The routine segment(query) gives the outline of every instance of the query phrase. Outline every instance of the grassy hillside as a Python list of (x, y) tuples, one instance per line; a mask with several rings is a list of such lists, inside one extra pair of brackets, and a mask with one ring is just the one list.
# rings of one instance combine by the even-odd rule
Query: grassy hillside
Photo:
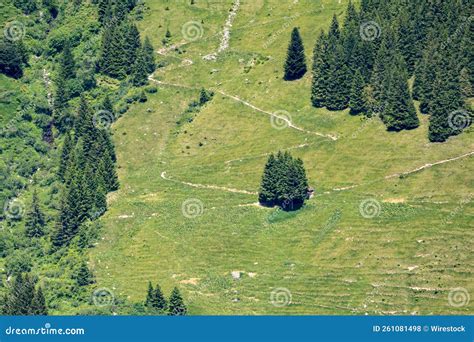
[[(89, 255), (99, 285), (112, 289), (116, 296), (136, 301), (143, 301), (148, 281), (159, 282), (167, 294), (178, 285), (192, 314), (473, 314), (473, 303), (458, 308), (449, 304), (448, 293), (460, 287), (474, 294), (472, 246), (474, 242), (472, 192), (474, 181), (472, 152), (474, 148), (472, 128), (442, 144), (430, 144), (427, 139), (427, 116), (420, 115), (421, 125), (417, 130), (389, 133), (378, 119), (366, 120), (348, 113), (312, 108), (310, 101), (310, 74), (295, 82), (283, 82), (282, 66), (291, 29), (298, 25), (304, 41), (308, 62), (318, 32), (328, 27), (333, 13), (341, 18), (348, 1), (241, 1), (231, 28), (229, 46), (212, 62), (202, 58), (218, 49), (221, 31), (232, 5), (231, 1), (168, 1), (147, 1), (150, 8), (139, 25), (159, 50), (168, 27), (177, 49), (163, 49), (156, 54), (162, 66), (152, 75), (160, 90), (148, 96), (148, 102), (134, 106), (113, 127), (118, 159), (121, 189), (109, 196), (109, 209), (101, 220), (104, 225), (103, 238)], [(316, 194), (301, 211), (287, 213), (255, 205), (262, 172), (268, 153), (290, 148), (293, 155), (303, 159), (310, 183)], [(214, 90), (215, 95), (189, 124), (176, 125), (191, 100), (198, 100), (201, 87)], [(199, 37), (191, 42), (183, 38), (182, 27), (193, 21)], [(269, 115), (275, 113), (289, 118), (294, 127)], [(361, 208), (368, 200), (374, 205), (376, 215), (372, 219), (370, 208)], [(241, 279), (234, 280), (231, 271), (241, 271)], [(184, 207), (189, 202), (198, 207)]]

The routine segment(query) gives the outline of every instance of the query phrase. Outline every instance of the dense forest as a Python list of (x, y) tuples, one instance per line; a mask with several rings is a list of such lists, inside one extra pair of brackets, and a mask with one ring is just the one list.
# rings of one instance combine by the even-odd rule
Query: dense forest
[[(117, 309), (115, 305), (106, 307), (89, 306), (94, 303), (86, 287), (96, 282), (88, 265), (86, 253), (99, 236), (100, 226), (97, 219), (107, 211), (107, 194), (119, 188), (115, 150), (109, 126), (135, 102), (146, 102), (146, 94), (156, 92), (156, 88), (148, 85), (148, 75), (155, 70), (155, 51), (148, 37), (141, 37), (135, 22), (142, 18), (146, 5), (133, 1), (96, 0), (91, 3), (80, 1), (61, 2), (52, 0), (32, 1), (14, 0), (13, 4), (22, 20), (7, 24), (4, 36), (0, 42), (0, 73), (24, 83), (25, 91), (11, 101), (18, 103), (18, 108), (1, 133), (2, 163), (1, 167), (2, 183), (0, 198), (4, 204), (0, 234), (0, 255), (5, 261), (5, 278), (0, 279), (1, 309), (4, 314), (19, 315), (43, 315), (56, 308), (61, 298), (66, 298), (77, 307), (83, 307), (83, 312), (107, 313)], [(170, 297), (169, 309), (158, 311), (147, 303), (125, 306), (125, 312), (184, 314), (186, 310), (177, 287)], [(122, 299), (114, 298), (114, 304)]]
[[(418, 128), (419, 122), (413, 100), (418, 100), (421, 113), (430, 115), (428, 139), (432, 142), (443, 142), (451, 136), (459, 134), (472, 123), (472, 113), (464, 101), (473, 95), (474, 76), (473, 63), (474, 58), (473, 41), (474, 24), (472, 18), (473, 9), (471, 1), (416, 1), (396, 0), (388, 1), (362, 0), (359, 11), (350, 1), (342, 27), (334, 15), (328, 32), (320, 32), (313, 51), (311, 101), (314, 107), (325, 107), (330, 110), (343, 110), (349, 107), (351, 114), (363, 114), (369, 116), (379, 116), (389, 131), (398, 131)], [(300, 79), (307, 72), (302, 42), (297, 27), (292, 33), (284, 70), (286, 80)]]

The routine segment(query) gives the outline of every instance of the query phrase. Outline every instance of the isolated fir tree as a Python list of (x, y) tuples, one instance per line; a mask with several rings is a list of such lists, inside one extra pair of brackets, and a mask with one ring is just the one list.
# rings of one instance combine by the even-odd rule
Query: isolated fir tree
[(30, 312), (33, 315), (48, 315), (48, 311), (45, 298), (43, 292), (42, 288), (40, 285), (35, 293), (35, 294), (31, 303)]
[(32, 203), (29, 211), (27, 212), (25, 222), (25, 232), (26, 236), (31, 238), (43, 236), (44, 234), (45, 218), (40, 208), (39, 202), (36, 190), (34, 190), (32, 198)]
[(176, 286), (172, 292), (169, 299), (168, 314), (169, 315), (175, 316), (179, 316), (186, 315), (187, 313), (187, 309), (185, 305), (179, 290)]
[(364, 79), (361, 73), (358, 70), (353, 78), (351, 90), (350, 101), (349, 105), (351, 114), (358, 114), (366, 111), (366, 106), (364, 96), (364, 90), (365, 84)]
[(284, 79), (288, 81), (299, 79), (305, 74), (307, 70), (305, 58), (303, 42), (299, 33), (298, 28), (295, 27), (292, 32), (291, 36), (291, 40), (288, 47), (287, 56), (284, 68)]
[(155, 71), (156, 67), (156, 61), (154, 48), (149, 38), (147, 37), (146, 37), (143, 45), (143, 49), (144, 57), (146, 68), (148, 74), (152, 74)]

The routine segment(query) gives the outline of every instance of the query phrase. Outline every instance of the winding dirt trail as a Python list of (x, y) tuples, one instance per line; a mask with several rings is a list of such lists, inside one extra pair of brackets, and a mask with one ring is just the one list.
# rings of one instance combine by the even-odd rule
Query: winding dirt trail
[[(439, 165), (458, 160), (474, 155), (474, 151), (472, 151), (461, 155), (431, 163), (428, 163), (424, 165), (414, 169), (405, 172), (393, 174), (384, 177), (384, 178), (375, 180), (371, 182), (362, 183), (344, 187), (339, 188), (335, 188), (330, 191), (328, 191), (318, 195), (329, 194), (336, 192), (345, 191), (376, 182), (398, 177), (402, 175), (407, 175), (411, 174)], [(233, 193), (238, 193), (252, 195), (258, 195), (258, 192), (218, 186), (216, 185), (207, 185), (182, 181), (173, 179), (170, 177), (166, 176), (166, 171), (163, 171), (160, 175), (162, 179), (166, 180), (197, 188), (218, 190), (225, 191)], [(224, 162), (227, 163), (232, 162), (237, 160), (231, 160)], [(246, 206), (250, 204), (245, 204)]]
[(213, 185), (207, 185), (176, 180), (166, 176), (166, 171), (164, 171), (160, 174), (161, 178), (165, 180), (174, 182), (193, 187), (198, 188), (205, 189), (209, 189), (220, 190), (229, 192), (234, 193), (238, 193), (252, 195), (259, 195), (257, 194), (259, 193), (250, 191), (231, 188), (224, 187)]
[[(287, 127), (304, 133), (309, 134), (316, 135), (334, 141), (338, 140), (337, 136), (330, 134), (325, 134), (318, 132), (310, 131), (295, 125), (287, 118), (268, 111), (262, 109), (236, 96), (228, 94), (221, 90), (212, 87), (208, 89), (218, 93), (226, 97), (243, 104), (253, 109), (254, 110), (267, 115), (276, 119), (284, 121)], [(153, 75), (151, 75), (147, 78), (151, 81), (160, 85), (166, 86), (170, 86), (187, 89), (194, 90), (199, 90), (200, 88), (179, 84), (167, 82), (160, 81), (153, 78)]]

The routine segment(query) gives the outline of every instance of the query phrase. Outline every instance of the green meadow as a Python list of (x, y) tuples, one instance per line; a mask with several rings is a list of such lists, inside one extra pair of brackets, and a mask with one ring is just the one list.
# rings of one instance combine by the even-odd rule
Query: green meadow
[[(111, 289), (117, 297), (136, 302), (144, 300), (148, 282), (159, 283), (167, 295), (177, 285), (192, 315), (419, 314), (473, 314), (473, 304), (458, 307), (450, 305), (447, 294), (460, 287), (474, 294), (472, 248), (474, 241), (472, 191), (474, 142), (472, 128), (444, 143), (430, 143), (427, 138), (428, 116), (419, 113), (420, 127), (411, 131), (387, 132), (379, 118), (369, 119), (350, 115), (348, 110), (338, 112), (312, 108), (310, 98), (311, 76), (309, 71), (300, 81), (283, 81), (283, 66), (291, 29), (297, 25), (302, 36), (309, 67), (315, 41), (321, 29), (327, 30), (334, 13), (342, 21), (348, 1), (311, 0), (289, 1), (265, 0), (241, 1), (230, 30), (229, 46), (212, 61), (202, 58), (217, 51), (232, 1), (165, 1), (152, 0), (146, 2), (150, 8), (139, 25), (142, 34), (150, 37), (157, 51), (158, 68), (149, 82), (158, 86), (158, 93), (148, 95), (148, 102), (134, 105), (112, 127), (118, 159), (118, 171), (121, 188), (108, 196), (109, 209), (100, 220), (104, 226), (101, 239), (90, 252), (89, 261), (97, 279), (97, 286)], [(300, 211), (286, 212), (256, 205), (263, 168), (269, 153), (287, 150), (304, 161), (309, 183), (316, 193)], [(178, 124), (190, 102), (198, 100), (201, 87), (215, 92), (213, 99), (194, 114), (192, 121)], [(162, 40), (168, 28), (176, 48), (163, 50)], [(192, 21), (197, 34), (187, 40), (183, 28)], [(270, 115), (285, 115), (294, 127)], [(238, 272), (240, 278), (234, 279), (231, 272)]]

